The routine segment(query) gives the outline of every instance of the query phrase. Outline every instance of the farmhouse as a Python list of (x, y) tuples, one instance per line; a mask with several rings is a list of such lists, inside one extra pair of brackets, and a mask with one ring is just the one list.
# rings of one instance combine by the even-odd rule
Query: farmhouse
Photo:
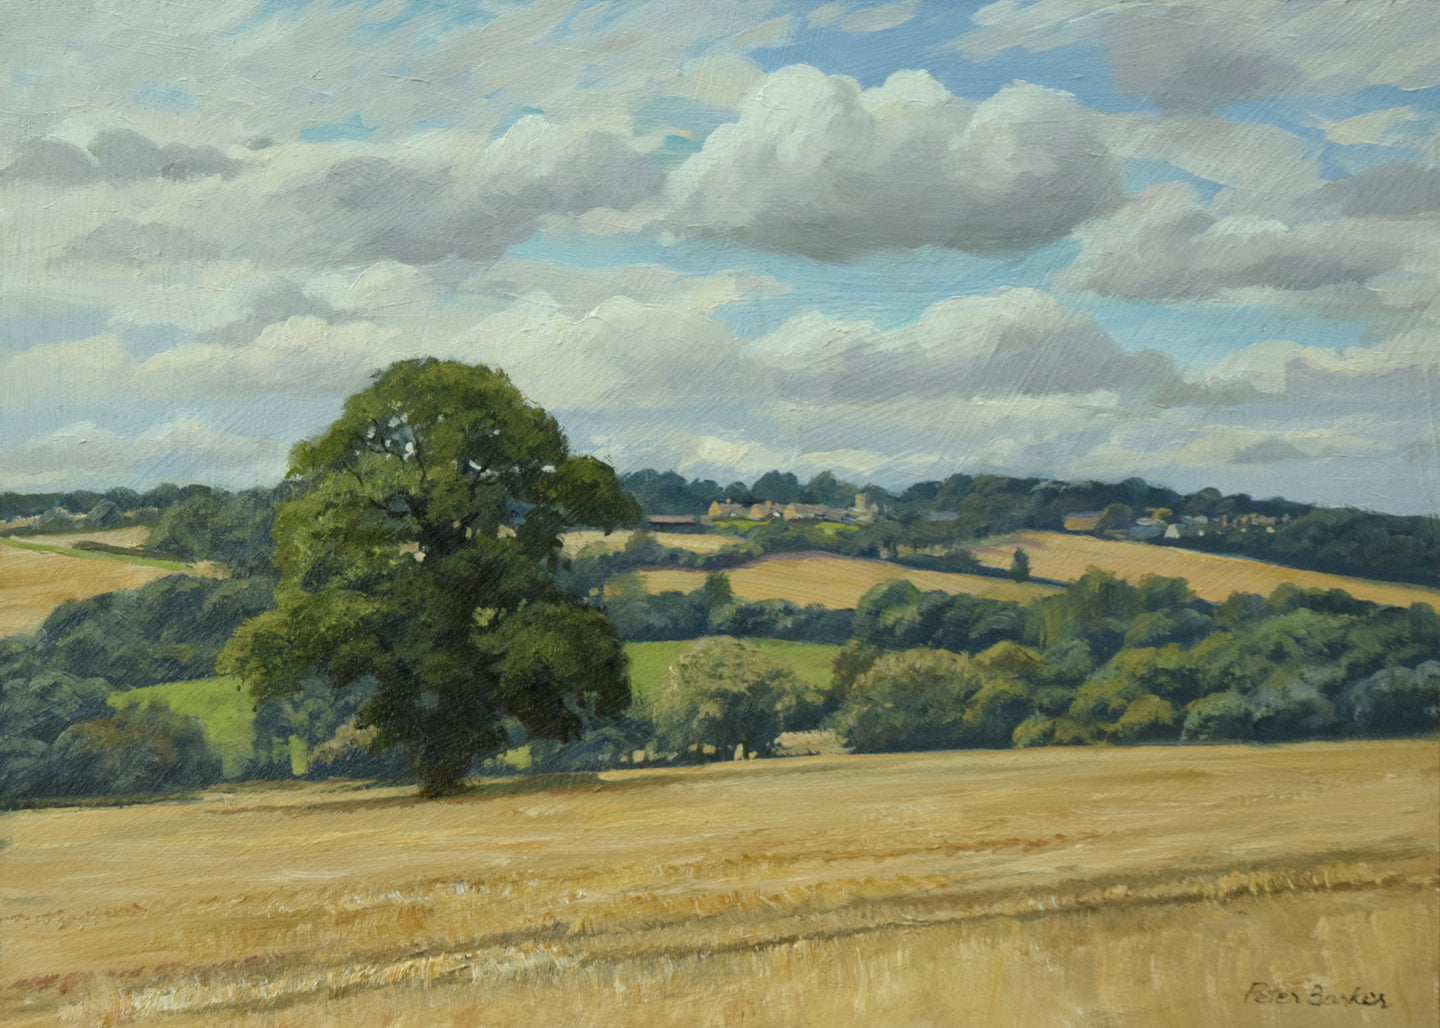
[(838, 521), (848, 520), (849, 512), (843, 509), (819, 504), (790, 503), (783, 508), (782, 517), (788, 521), (805, 520)]
[(645, 520), (650, 531), (661, 532), (686, 533), (700, 533), (705, 531), (707, 527), (707, 520), (695, 515), (679, 515), (657, 514), (647, 516)]

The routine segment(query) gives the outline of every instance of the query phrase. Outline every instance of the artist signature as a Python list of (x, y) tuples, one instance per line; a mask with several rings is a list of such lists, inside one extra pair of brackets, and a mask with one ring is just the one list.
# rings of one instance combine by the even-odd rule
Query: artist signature
[(1357, 986), (1351, 992), (1334, 991), (1320, 984), (1308, 984), (1304, 987), (1294, 988), (1267, 982), (1251, 982), (1242, 1002), (1269, 1005), (1301, 1005), (1317, 1007), (1376, 1007), (1385, 1010), (1389, 1005), (1384, 993)]

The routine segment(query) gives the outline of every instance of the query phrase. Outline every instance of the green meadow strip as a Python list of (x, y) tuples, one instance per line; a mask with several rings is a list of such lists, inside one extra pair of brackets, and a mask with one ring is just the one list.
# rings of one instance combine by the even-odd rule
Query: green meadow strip
[(37, 552), (51, 553), (85, 559), (96, 559), (187, 573), (193, 570), (184, 563), (159, 559), (100, 551), (84, 550), (61, 546), (28, 542), (8, 537), (0, 537), (0, 543), (19, 549)]

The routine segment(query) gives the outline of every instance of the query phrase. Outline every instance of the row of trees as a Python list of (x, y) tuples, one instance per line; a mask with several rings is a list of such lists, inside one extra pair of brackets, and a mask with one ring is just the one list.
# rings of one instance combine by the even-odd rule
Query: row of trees
[[(1356, 601), (1342, 593), (1280, 588), (1268, 598), (1239, 594), (1215, 607), (1196, 599), (1180, 579), (1147, 578), (1136, 587), (1094, 570), (1062, 594), (1035, 602), (1003, 620), (1002, 638), (972, 632), (962, 639), (960, 625), (994, 620), (973, 598), (920, 592), (905, 582), (882, 583), (862, 599), (853, 637), (837, 657), (829, 690), (806, 688), (774, 661), (737, 639), (703, 639), (672, 668), (666, 689), (637, 709), (631, 735), (674, 757), (726, 756), (737, 746), (764, 755), (780, 731), (830, 728), (856, 752), (1168, 741), (1262, 741), (1422, 734), (1440, 726), (1440, 618), (1424, 603), (1404, 611)], [(950, 646), (914, 645), (924, 632), (938, 633)]]
[[(777, 549), (824, 549), (893, 559), (905, 553), (954, 550), (959, 554), (976, 539), (1027, 529), (1061, 530), (1066, 514), (1078, 511), (1119, 512), (1111, 528), (1125, 530), (1136, 516), (1151, 510), (1231, 521), (1231, 531), (1190, 532), (1162, 544), (1256, 557), (1293, 567), (1432, 585), (1440, 562), (1440, 518), (1390, 515), (1353, 509), (1318, 508), (1281, 499), (1259, 499), (1209, 488), (1185, 494), (1132, 477), (1118, 483), (1075, 482), (1008, 476), (954, 474), (943, 480), (918, 482), (897, 493), (869, 483), (861, 489), (825, 471), (802, 484), (794, 474), (770, 471), (749, 484), (686, 479), (672, 472), (647, 470), (623, 476), (623, 484), (635, 495), (645, 513), (704, 513), (711, 500), (722, 496), (739, 502), (812, 503), (846, 506), (863, 490), (883, 512), (883, 517), (854, 537), (806, 533), (801, 526), (776, 527), (777, 534), (790, 533), (790, 538), (770, 544), (764, 534), (746, 533), (770, 553)], [(1240, 531), (1239, 518), (1256, 514), (1282, 520), (1272, 531)]]

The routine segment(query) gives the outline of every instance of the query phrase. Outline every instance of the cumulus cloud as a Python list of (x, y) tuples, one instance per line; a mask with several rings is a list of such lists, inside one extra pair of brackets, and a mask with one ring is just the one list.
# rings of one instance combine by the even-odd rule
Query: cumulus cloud
[(1434, 8), (1429, 3), (1292, 3), (1285, 0), (1164, 0), (1146, 3), (1108, 0), (998, 0), (974, 14), (976, 28), (954, 42), (965, 56), (983, 61), (1016, 47), (1038, 53), (1073, 44), (1104, 45), (1110, 50), (1116, 87), (1169, 113), (1209, 111), (1230, 103), (1305, 90), (1337, 94), (1382, 84), (1414, 91), (1440, 85), (1440, 56), (1433, 44)]
[(686, 418), (705, 419), (715, 408), (745, 406), (769, 389), (753, 360), (748, 359), (731, 330), (714, 318), (662, 303), (644, 304), (625, 296), (613, 296), (577, 318), (560, 310), (546, 297), (531, 298), (482, 321), (471, 334), (474, 358), (503, 366), (519, 386), (544, 406), (579, 412), (683, 411)]
[(272, 261), (351, 265), (390, 261), (411, 265), (430, 265), (446, 260), (489, 261), (532, 234), (546, 215), (571, 215), (602, 207), (626, 208), (657, 192), (663, 176), (627, 141), (614, 133), (555, 123), (532, 114), (489, 143), (448, 132), (414, 140), (401, 154), (383, 155), (364, 145), (338, 146), (332, 160), (324, 163), (324, 148), (289, 147), (280, 152), (266, 151), (269, 174), (255, 183), (242, 180), (208, 198), (199, 212), (176, 211), (176, 217), (188, 217), (228, 252)]
[(91, 141), (87, 150), (61, 139), (29, 138), (21, 141), (0, 174), (0, 179), (31, 180), (62, 186), (80, 185), (98, 181), (124, 183), (154, 178), (182, 181), (212, 176), (233, 177), (241, 168), (240, 162), (227, 157), (213, 146), (194, 147), (178, 143), (168, 143), (162, 146), (135, 131), (121, 129), (102, 132)]
[(754, 345), (762, 360), (773, 368), (782, 389), (810, 401), (880, 401), (922, 399), (936, 396), (971, 397), (1151, 390), (1175, 378), (1176, 370), (1170, 359), (1156, 352), (1125, 352), (1091, 317), (1062, 308), (1050, 295), (1031, 288), (1007, 288), (988, 294), (956, 297), (931, 305), (914, 324), (883, 333), (867, 322), (838, 322), (813, 312), (797, 318)]
[(167, 422), (130, 437), (86, 422), (68, 426), (49, 435), (21, 441), (0, 450), (0, 477), (14, 489), (41, 490), (61, 484), (69, 488), (108, 488), (118, 485), (147, 487), (157, 481), (207, 481), (239, 487), (272, 482), (283, 474), (289, 444), (269, 437), (230, 434), (192, 418)]
[(1280, 399), (1307, 406), (1328, 401), (1337, 408), (1362, 403), (1396, 408), (1406, 404), (1428, 407), (1440, 393), (1440, 345), (1436, 344), (1431, 328), (1416, 328), (1373, 346), (1338, 349), (1301, 345), (1292, 341), (1274, 340), (1252, 344), (1206, 366), (1186, 373), (1188, 381), (1227, 397), (1232, 402), (1262, 402)]
[(1076, 231), (1084, 250), (1062, 278), (1066, 287), (1133, 299), (1202, 300), (1232, 290), (1258, 288), (1298, 291), (1359, 284), (1428, 252), (1427, 233), (1413, 225), (1393, 225), (1372, 219), (1339, 218), (1304, 222), (1293, 226), (1277, 220), (1245, 215), (1217, 216), (1201, 203), (1192, 186), (1169, 182), (1146, 191), (1110, 217), (1090, 222)]
[(822, 259), (845, 259), (876, 248), (936, 245), (979, 251), (1023, 249), (1064, 235), (1084, 219), (1111, 207), (1120, 197), (1119, 162), (1106, 151), (1095, 118), (1065, 93), (1022, 83), (1009, 86), (977, 106), (953, 96), (924, 71), (895, 72), (881, 87), (864, 90), (852, 79), (794, 65), (772, 74), (741, 110), (739, 121), (716, 128), (699, 151), (671, 174), (661, 224), (680, 234), (726, 236), (762, 249), (799, 252)]
[(901, 0), (899, 2), (858, 9), (846, 16), (840, 24), (841, 30), (854, 34), (862, 34), (883, 31), (903, 25), (913, 18), (921, 0)]

